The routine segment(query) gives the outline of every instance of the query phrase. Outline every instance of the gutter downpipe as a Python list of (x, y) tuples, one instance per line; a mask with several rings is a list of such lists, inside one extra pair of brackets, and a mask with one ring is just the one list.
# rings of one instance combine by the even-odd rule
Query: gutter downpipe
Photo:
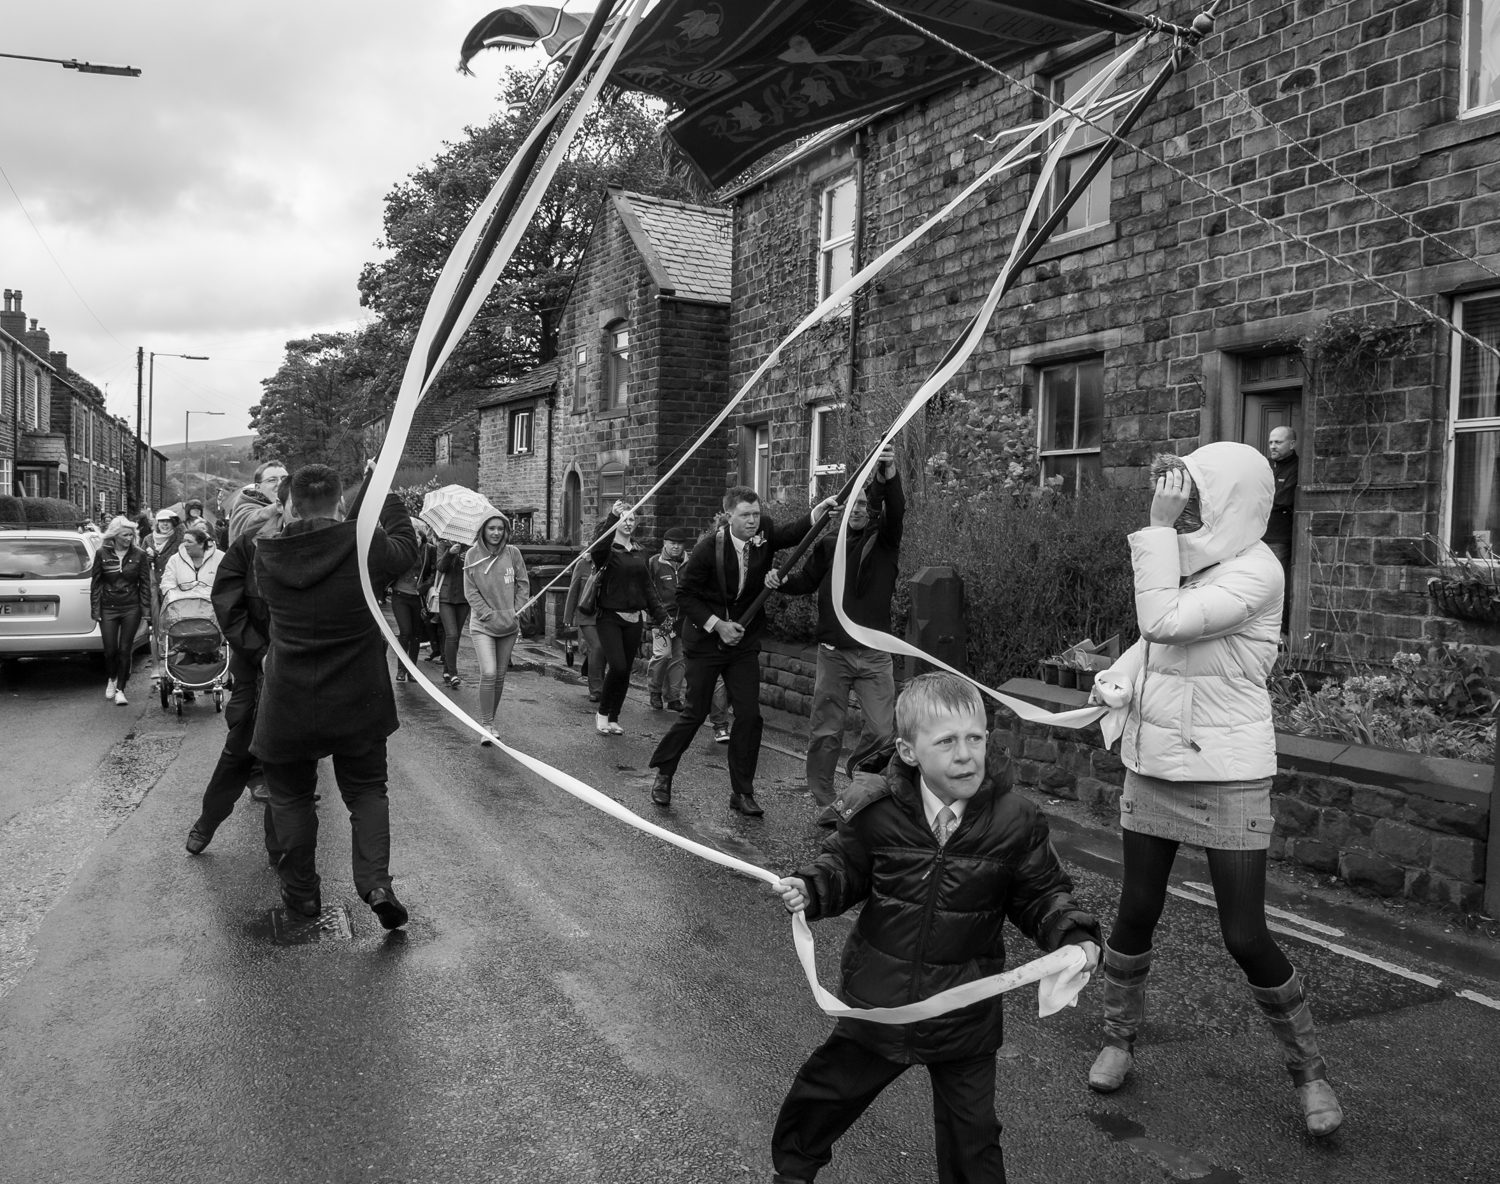
[[(853, 269), (856, 273), (861, 265), (864, 214), (865, 210), (865, 163), (868, 150), (866, 127), (856, 129), (852, 151), (855, 161), (856, 204), (854, 214)], [(851, 411), (856, 394), (855, 386), (857, 375), (857, 341), (859, 326), (858, 293), (850, 297), (848, 328), (849, 338), (846, 365), (846, 401)]]

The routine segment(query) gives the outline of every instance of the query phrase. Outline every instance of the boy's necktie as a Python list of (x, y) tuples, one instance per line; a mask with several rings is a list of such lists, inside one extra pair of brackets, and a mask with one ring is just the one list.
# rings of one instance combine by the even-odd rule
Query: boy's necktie
[(939, 812), (934, 821), (933, 828), (940, 846), (945, 846), (957, 824), (957, 820), (951, 808), (945, 805)]

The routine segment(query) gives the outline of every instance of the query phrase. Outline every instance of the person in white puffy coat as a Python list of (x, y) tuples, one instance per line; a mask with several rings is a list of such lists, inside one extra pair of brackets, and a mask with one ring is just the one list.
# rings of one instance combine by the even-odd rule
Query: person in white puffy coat
[(185, 529), (182, 543), (166, 562), (160, 582), (162, 608), (185, 597), (209, 599), (223, 553), (218, 550), (208, 529), (199, 524)]
[(1299, 977), (1267, 928), (1264, 903), (1267, 851), (1273, 826), (1269, 794), (1278, 759), (1267, 682), (1278, 648), (1284, 589), (1283, 569), (1262, 539), (1275, 487), (1267, 459), (1249, 445), (1220, 441), (1183, 457), (1161, 456), (1151, 465), (1154, 487), (1148, 526), (1129, 535), (1140, 640), (1096, 680), (1093, 700), (1111, 708), (1101, 725), (1109, 743), (1119, 736), (1126, 777), (1121, 803), (1123, 879), (1120, 907), (1104, 953), (1104, 1043), (1088, 1075), (1091, 1088), (1108, 1093), (1121, 1087), (1133, 1065), (1133, 1047), (1143, 1017), (1154, 930), (1165, 905), (1168, 880), (1179, 844), (1191, 842), (1206, 850), (1226, 947), (1247, 977), (1252, 994), (1280, 1041), (1312, 1135), (1329, 1135), (1342, 1120)]

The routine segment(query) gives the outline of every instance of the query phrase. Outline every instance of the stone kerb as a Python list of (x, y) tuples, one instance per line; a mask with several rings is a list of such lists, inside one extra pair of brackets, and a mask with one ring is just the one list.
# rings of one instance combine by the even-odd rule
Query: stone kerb
[[(1278, 770), (1271, 795), (1276, 824), (1269, 855), (1337, 878), (1353, 888), (1384, 897), (1403, 897), (1464, 910), (1479, 910), (1484, 895), (1492, 770), (1489, 766), (1278, 733)], [(1076, 731), (1025, 723), (1000, 711), (991, 734), (991, 747), (1011, 756), (1016, 783), (1056, 797), (1112, 809), (1118, 803), (1125, 771), (1118, 757), (1106, 749), (1096, 726)], [(1084, 705), (1086, 695), (1028, 679), (1013, 679), (1000, 690), (1052, 711)]]

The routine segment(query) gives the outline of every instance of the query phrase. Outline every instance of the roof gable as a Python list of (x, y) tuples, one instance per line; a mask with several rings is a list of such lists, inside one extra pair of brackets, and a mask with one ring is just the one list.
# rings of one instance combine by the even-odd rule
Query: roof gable
[(729, 304), (731, 289), (732, 237), (730, 214), (727, 209), (697, 205), (625, 191), (613, 191), (609, 197), (662, 293), (682, 298)]

